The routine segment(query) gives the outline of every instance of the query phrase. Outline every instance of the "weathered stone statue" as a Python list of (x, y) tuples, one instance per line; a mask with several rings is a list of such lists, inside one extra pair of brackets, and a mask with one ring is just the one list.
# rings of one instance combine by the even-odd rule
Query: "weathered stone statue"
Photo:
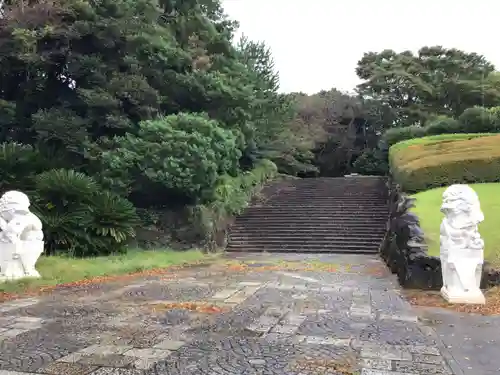
[(0, 201), (0, 280), (11, 280), (26, 277), (41, 277), (35, 268), (36, 263), (44, 248), (42, 225), (40, 219), (29, 210), (30, 202), (26, 194), (18, 191), (9, 191), (1, 196)]
[(484, 259), (484, 243), (478, 231), (478, 224), (484, 220), (484, 216), (481, 210), (479, 199), (475, 191), (467, 185), (457, 184), (449, 187), (443, 194), (443, 201), (441, 210), (445, 215), (440, 228), (440, 257), (442, 266), (443, 286), (440, 293), (446, 300), (452, 303), (470, 303), (485, 304), (485, 298), (480, 288), (480, 284)]

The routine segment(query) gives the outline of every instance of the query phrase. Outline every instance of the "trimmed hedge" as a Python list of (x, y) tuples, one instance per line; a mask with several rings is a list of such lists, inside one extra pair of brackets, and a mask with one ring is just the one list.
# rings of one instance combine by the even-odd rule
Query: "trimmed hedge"
[(500, 181), (500, 135), (490, 134), (452, 134), (416, 139), (398, 143), (390, 148), (389, 159), (392, 175), (396, 182), (400, 184), (405, 192), (412, 193), (456, 183), (471, 183), (494, 182)]

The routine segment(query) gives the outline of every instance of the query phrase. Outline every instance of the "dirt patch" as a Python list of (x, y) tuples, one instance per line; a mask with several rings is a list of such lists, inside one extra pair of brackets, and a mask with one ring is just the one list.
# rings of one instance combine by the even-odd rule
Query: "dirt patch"
[(0, 292), (0, 303), (22, 298), (44, 295), (59, 291), (81, 287), (91, 287), (94, 285), (116, 282), (124, 282), (139, 278), (156, 277), (161, 277), (162, 280), (172, 279), (177, 277), (177, 272), (185, 271), (195, 268), (204, 267), (208, 267), (213, 263), (209, 262), (203, 261), (190, 264), (171, 266), (164, 268), (151, 269), (124, 274), (116, 275), (110, 275), (98, 276), (71, 282), (39, 287), (35, 289), (29, 289), (19, 293), (12, 293)]
[(451, 304), (445, 301), (437, 291), (423, 291), (407, 290), (403, 291), (404, 296), (406, 297), (410, 304), (417, 306), (442, 308), (462, 313), (470, 313), (488, 316), (495, 315), (500, 315), (500, 287), (496, 287), (485, 292), (486, 301), (486, 305), (455, 304)]
[(161, 311), (176, 310), (184, 310), (201, 313), (207, 313), (211, 314), (218, 313), (222, 313), (227, 311), (227, 309), (222, 307), (211, 304), (200, 302), (168, 302), (164, 303), (160, 303), (152, 305), (153, 311), (157, 312)]
[(353, 357), (339, 359), (335, 360), (325, 359), (305, 359), (297, 361), (294, 366), (294, 370), (299, 370), (301, 373), (309, 375), (320, 375), (334, 371), (337, 375), (357, 375), (360, 373), (356, 366), (356, 360), (353, 354)]
[(321, 272), (339, 272), (339, 266), (334, 264), (306, 264), (299, 262), (270, 262), (267, 264), (260, 262), (257, 264), (250, 262), (246, 263), (232, 262), (228, 262), (225, 266), (228, 271), (237, 272), (255, 272), (278, 271), (284, 271)]

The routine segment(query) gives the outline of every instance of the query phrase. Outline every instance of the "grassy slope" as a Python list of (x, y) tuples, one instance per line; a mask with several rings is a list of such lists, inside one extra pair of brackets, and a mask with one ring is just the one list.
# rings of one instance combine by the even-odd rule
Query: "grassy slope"
[(39, 260), (36, 267), (42, 277), (39, 279), (23, 279), (11, 282), (0, 283), (0, 292), (12, 293), (46, 287), (104, 276), (121, 275), (185, 264), (197, 262), (209, 257), (200, 251), (194, 250), (180, 252), (165, 250), (150, 250), (148, 251), (129, 251), (127, 254), (80, 259), (60, 256), (42, 257)]
[[(496, 265), (500, 267), (500, 231), (499, 227), (500, 215), (500, 183), (486, 183), (484, 184), (471, 184), (470, 186), (477, 192), (485, 218), (484, 222), (480, 224), (479, 229), (481, 235), (485, 242), (485, 258)], [(440, 211), (440, 207), (442, 200), (442, 194), (445, 188), (437, 188), (415, 194), (414, 197), (417, 198), (416, 207), (414, 211), (419, 217), (429, 245), (429, 253), (432, 255), (439, 255), (439, 228), (443, 216)]]

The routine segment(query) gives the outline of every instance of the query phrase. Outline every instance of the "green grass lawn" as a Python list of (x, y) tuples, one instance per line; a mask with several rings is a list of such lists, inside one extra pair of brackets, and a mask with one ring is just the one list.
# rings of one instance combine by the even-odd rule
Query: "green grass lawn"
[[(469, 185), (478, 193), (485, 219), (479, 226), (480, 233), (485, 242), (485, 259), (499, 267), (500, 265), (500, 183), (487, 183), (483, 184), (473, 184)], [(440, 224), (444, 215), (440, 212), (440, 208), (442, 201), (442, 195), (445, 188), (438, 188), (418, 193), (413, 196), (417, 199), (414, 211), (419, 217), (429, 245), (429, 255), (439, 255), (439, 238)]]
[(24, 279), (0, 283), (0, 292), (7, 293), (17, 293), (32, 290), (104, 276), (111, 276), (128, 274), (155, 269), (167, 268), (171, 266), (195, 263), (212, 258), (214, 255), (207, 255), (197, 250), (182, 251), (160, 250), (151, 250), (145, 251), (133, 250), (125, 254), (82, 259), (60, 256), (40, 257), (36, 267), (42, 277), (38, 279)]

